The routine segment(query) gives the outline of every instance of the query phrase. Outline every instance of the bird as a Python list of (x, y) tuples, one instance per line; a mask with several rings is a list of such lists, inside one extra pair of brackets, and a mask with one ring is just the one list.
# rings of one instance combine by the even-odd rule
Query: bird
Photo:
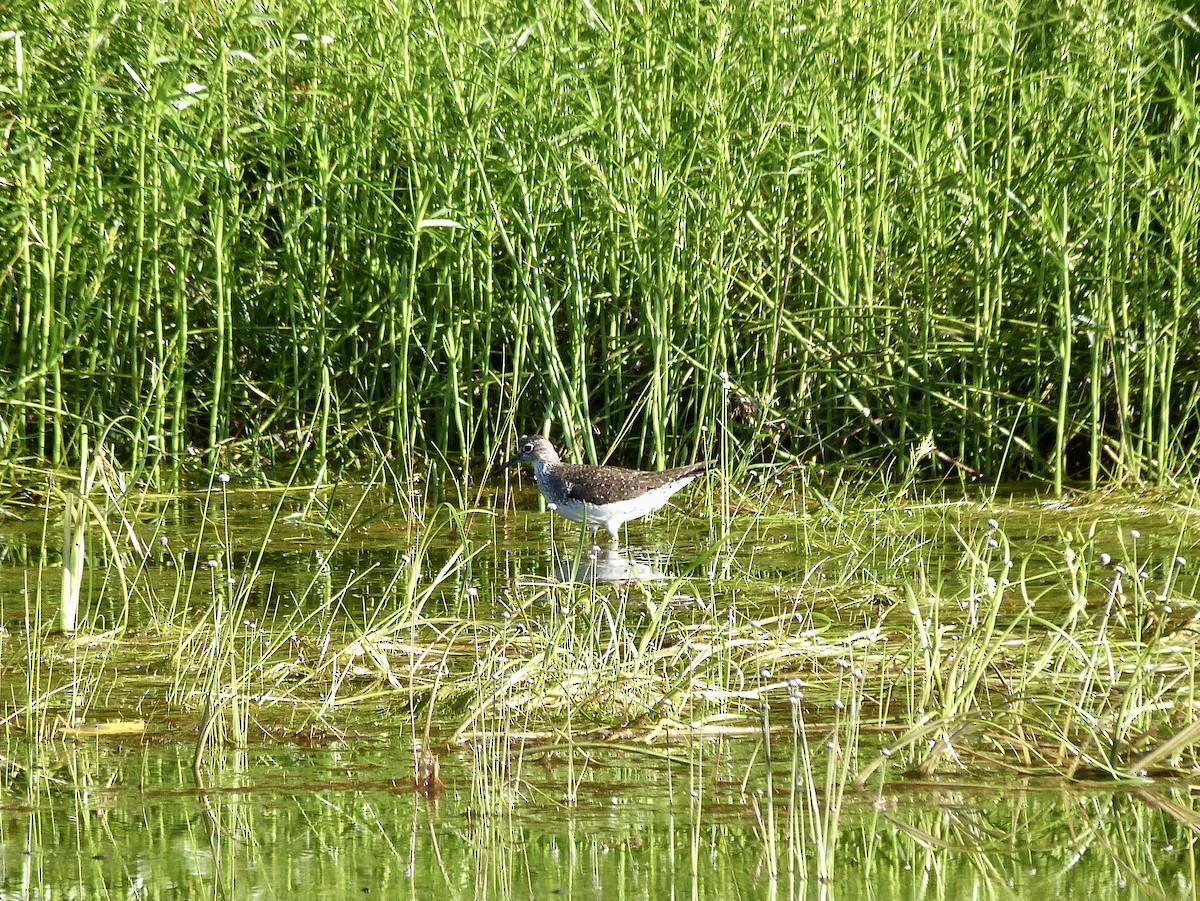
[(516, 455), (495, 468), (495, 473), (523, 463), (532, 464), (536, 483), (548, 506), (566, 519), (584, 524), (592, 529), (594, 538), (597, 531), (602, 527), (619, 543), (619, 528), (626, 522), (645, 516), (663, 506), (671, 496), (710, 469), (710, 462), (700, 462), (661, 471), (645, 471), (614, 466), (563, 463), (550, 441), (540, 435), (530, 435), (519, 438)]

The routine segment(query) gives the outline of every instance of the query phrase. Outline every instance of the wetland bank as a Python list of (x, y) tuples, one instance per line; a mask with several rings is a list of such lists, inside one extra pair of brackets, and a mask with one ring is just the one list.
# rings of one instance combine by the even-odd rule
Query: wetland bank
[[(1200, 33), (1191, 8), (1155, 1), (792, 3), (358, 2), (20, 0), (0, 5), (0, 462), (0, 891), (5, 897), (822, 898), (1196, 898), (1196, 518), (1200, 456)], [(565, 460), (660, 469), (712, 460), (714, 470), (600, 553), (543, 509), (527, 478), (482, 479), (520, 434), (547, 434)]]

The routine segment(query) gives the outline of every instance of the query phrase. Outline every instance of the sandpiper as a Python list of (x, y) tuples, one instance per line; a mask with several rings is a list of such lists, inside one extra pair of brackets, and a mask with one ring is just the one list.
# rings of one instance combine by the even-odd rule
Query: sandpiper
[(662, 507), (670, 497), (709, 469), (709, 462), (702, 462), (657, 472), (637, 470), (605, 465), (600, 466), (563, 463), (551, 443), (540, 435), (520, 437), (515, 456), (496, 467), (496, 471), (522, 463), (532, 463), (536, 484), (550, 508), (571, 521), (583, 523), (595, 532), (602, 527), (617, 541), (619, 527), (627, 521), (642, 517)]

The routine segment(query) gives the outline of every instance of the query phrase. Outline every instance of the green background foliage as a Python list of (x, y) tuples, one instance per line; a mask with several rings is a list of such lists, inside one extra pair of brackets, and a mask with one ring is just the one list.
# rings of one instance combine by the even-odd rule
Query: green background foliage
[(1198, 435), (1200, 178), (1195, 20), (1159, 2), (798, 3), (371, 2), (297, 3), (19, 0), (0, 9), (0, 225), (4, 254), (0, 283), (0, 457), (62, 462), (77, 452), (81, 425), (100, 433), (131, 463), (227, 448), (265, 461), (300, 451), (348, 461), (365, 452), (482, 458), (517, 431), (547, 429), (587, 460), (615, 446), (646, 466), (731, 450), (741, 459), (859, 460), (886, 470), (1071, 478), (1161, 478), (1193, 472)]

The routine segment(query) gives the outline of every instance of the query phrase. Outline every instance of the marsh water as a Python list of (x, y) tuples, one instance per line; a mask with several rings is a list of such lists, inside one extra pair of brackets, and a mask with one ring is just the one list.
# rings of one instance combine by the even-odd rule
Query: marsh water
[(126, 490), (100, 498), (88, 526), (80, 620), (73, 636), (54, 629), (61, 589), (62, 516), (49, 497), (11, 496), (0, 536), (0, 682), (4, 727), (0, 766), (0, 898), (149, 898), (1196, 898), (1197, 778), (1193, 744), (1167, 744), (1193, 717), (1196, 503), (1179, 497), (939, 493), (913, 497), (800, 490), (756, 497), (696, 496), (629, 528), (624, 546), (595, 553), (576, 528), (541, 511), (535, 493), (489, 491), (416, 508), (411, 497), (381, 484), (289, 488), (230, 480), (158, 496)]

